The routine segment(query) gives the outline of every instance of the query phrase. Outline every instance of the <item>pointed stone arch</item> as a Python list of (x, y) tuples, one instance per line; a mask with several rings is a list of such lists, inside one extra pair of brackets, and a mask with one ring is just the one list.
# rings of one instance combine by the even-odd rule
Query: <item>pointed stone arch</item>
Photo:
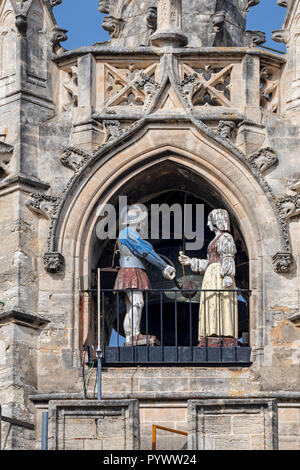
[[(263, 279), (266, 273), (270, 276), (279, 276), (272, 270), (272, 257), (276, 251), (280, 250), (280, 227), (270, 200), (267, 196), (262, 186), (243, 160), (237, 158), (235, 154), (216, 140), (211, 139), (200, 130), (187, 123), (182, 123), (175, 128), (167, 125), (153, 123), (143, 127), (138, 139), (136, 134), (134, 140), (111, 153), (99, 155), (86, 166), (71, 186), (59, 213), (55, 226), (54, 251), (62, 253), (65, 258), (65, 271), (63, 275), (64, 282), (68, 281), (69, 296), (74, 299), (74, 308), (69, 317), (69, 328), (73, 332), (74, 348), (79, 351), (88, 332), (88, 304), (83, 307), (85, 320), (80, 319), (79, 303), (80, 299), (79, 289), (88, 289), (90, 285), (90, 261), (95, 226), (98, 219), (97, 210), (100, 205), (110, 202), (112, 198), (126, 182), (132, 180), (142, 173), (146, 174), (155, 165), (158, 172), (161, 165), (167, 161), (201, 177), (209, 183), (221, 196), (225, 206), (230, 208), (240, 225), (240, 229), (247, 246), (250, 262), (250, 287), (253, 291), (252, 302), (251, 331), (257, 330), (261, 327), (264, 298), (263, 293)], [(254, 335), (258, 350), (262, 347), (263, 336)]]

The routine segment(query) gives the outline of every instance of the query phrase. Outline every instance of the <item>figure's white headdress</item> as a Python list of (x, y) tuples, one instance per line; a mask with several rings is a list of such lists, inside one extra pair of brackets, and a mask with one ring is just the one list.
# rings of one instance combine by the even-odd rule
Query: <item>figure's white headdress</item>
[(230, 232), (230, 220), (229, 215), (227, 211), (223, 209), (215, 209), (210, 213), (208, 217), (209, 219), (212, 223), (214, 227), (221, 231), (225, 231)]
[(124, 207), (120, 215), (120, 223), (123, 225), (128, 225), (140, 223), (144, 221), (148, 216), (148, 214), (143, 205), (138, 204), (134, 204), (134, 205)]

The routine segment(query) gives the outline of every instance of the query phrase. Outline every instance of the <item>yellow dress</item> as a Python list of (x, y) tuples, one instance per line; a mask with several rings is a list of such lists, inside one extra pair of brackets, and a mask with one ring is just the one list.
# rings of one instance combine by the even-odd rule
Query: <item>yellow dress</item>
[[(238, 338), (238, 300), (236, 292), (229, 292), (237, 288), (234, 281), (235, 269), (234, 257), (236, 252), (235, 244), (232, 236), (228, 232), (223, 232), (214, 239), (208, 247), (208, 260), (192, 259), (191, 268), (193, 272), (204, 272), (202, 288), (205, 292), (201, 292), (199, 315), (199, 341), (203, 338), (217, 336), (223, 337)], [(225, 276), (232, 277), (233, 283), (231, 287), (225, 288), (223, 282)], [(213, 292), (215, 290), (220, 292)]]

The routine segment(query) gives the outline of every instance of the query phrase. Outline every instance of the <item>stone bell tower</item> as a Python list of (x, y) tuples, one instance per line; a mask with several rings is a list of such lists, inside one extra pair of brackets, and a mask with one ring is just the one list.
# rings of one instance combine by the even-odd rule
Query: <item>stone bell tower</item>
[[(110, 35), (110, 41), (68, 51), (62, 45), (67, 32), (57, 25), (52, 9), (62, 0), (1, 0), (0, 9), (0, 302), (0, 365), (1, 447), (5, 449), (40, 449), (43, 412), (48, 412), (49, 430), (49, 449), (151, 449), (152, 425), (186, 433), (180, 435), (159, 430), (159, 449), (300, 449), (299, 304), (300, 263), (299, 82), (299, 0), (276, 2), (288, 10), (283, 29), (274, 33), (274, 39), (287, 43), (287, 53), (282, 55), (261, 48), (266, 36), (261, 31), (246, 31), (247, 9), (258, 4), (259, 0), (99, 0), (99, 11), (105, 14), (102, 26)], [(182, 295), (181, 266), (176, 265), (178, 284), (167, 283), (150, 272), (157, 296), (146, 294), (142, 318), (143, 333), (157, 338), (153, 345), (124, 345), (122, 325), (125, 310), (122, 293), (114, 293), (114, 270), (105, 270), (101, 279), (100, 303), (97, 299), (97, 270), (111, 266), (115, 241), (97, 237), (99, 209), (109, 203), (117, 210), (119, 197), (126, 195), (132, 202), (183, 204), (184, 198), (203, 205), (205, 218), (213, 209), (224, 209), (229, 213), (231, 232), (237, 248), (235, 294), (239, 294), (236, 344), (214, 338), (214, 348), (197, 342), (199, 307), (203, 277), (194, 275), (200, 295), (191, 299)], [(176, 264), (181, 247), (159, 239), (154, 241), (156, 250), (173, 258)], [(95, 350), (102, 347), (101, 400), (96, 399), (97, 372)], [(205, 259), (212, 236), (206, 228), (204, 247), (190, 256)], [(100, 345), (96, 333), (101, 322)]]

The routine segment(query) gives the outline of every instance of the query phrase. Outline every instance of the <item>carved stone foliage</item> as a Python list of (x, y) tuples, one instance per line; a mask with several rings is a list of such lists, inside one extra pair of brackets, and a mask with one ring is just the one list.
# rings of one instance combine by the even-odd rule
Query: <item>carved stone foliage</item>
[(290, 272), (293, 270), (294, 264), (294, 259), (292, 254), (284, 252), (285, 253), (278, 253), (273, 256), (273, 265), (274, 271), (281, 274), (285, 274)]
[(65, 263), (64, 258), (60, 253), (56, 252), (45, 253), (43, 259), (45, 270), (49, 272), (50, 273), (57, 273), (62, 271)]
[(124, 130), (121, 126), (120, 121), (116, 120), (104, 120), (103, 122), (103, 126), (106, 132), (104, 144), (105, 142), (105, 144), (112, 141), (117, 139), (123, 135), (124, 131)]
[(33, 193), (29, 196), (32, 197), (26, 203), (26, 205), (31, 211), (43, 216), (44, 218), (49, 219), (53, 218), (55, 214), (58, 207), (59, 202), (59, 198), (57, 197), (39, 193)]
[(196, 68), (185, 64), (183, 65), (184, 79), (179, 85), (189, 104), (193, 106), (230, 106), (231, 92), (231, 79), (232, 65), (229, 65), (223, 68), (217, 66), (207, 65), (200, 66)]
[(224, 139), (231, 140), (232, 138), (233, 132), (234, 132), (236, 128), (236, 124), (232, 121), (227, 121), (221, 120), (223, 121), (220, 121), (216, 132), (220, 137)]
[(0, 141), (0, 179), (7, 176), (9, 173), (9, 164), (11, 160), (13, 153), (13, 148), (12, 146)]
[(155, 32), (157, 29), (157, 8), (155, 7), (149, 7), (146, 12), (145, 17), (146, 22), (147, 26), (149, 29), (151, 34)]
[(297, 194), (293, 195), (288, 195), (278, 198), (276, 203), (279, 211), (280, 217), (288, 219), (292, 218), (300, 214), (300, 194)]
[(139, 76), (136, 80), (135, 83), (139, 89), (143, 90), (146, 96), (144, 104), (144, 110), (147, 110), (150, 106), (154, 97), (157, 93), (160, 88), (160, 85), (152, 78), (146, 75), (145, 73), (141, 72)]
[(63, 90), (62, 97), (62, 107), (64, 111), (67, 111), (78, 106), (78, 70), (77, 66), (70, 66), (63, 69), (64, 77), (62, 83)]
[(136, 63), (125, 67), (109, 64), (104, 64), (105, 88), (105, 104), (107, 107), (124, 106), (149, 106), (149, 101), (153, 93), (153, 89), (158, 86), (154, 80), (157, 64), (153, 64), (145, 67), (145, 64), (140, 64)]
[(76, 172), (77, 171), (88, 161), (91, 156), (85, 152), (80, 149), (79, 149), (72, 147), (66, 147), (62, 155), (60, 156), (60, 160), (62, 164)]
[(270, 147), (266, 147), (261, 149), (250, 156), (248, 160), (254, 166), (262, 173), (274, 165), (278, 162), (278, 159), (274, 152)]
[(274, 67), (270, 66), (262, 66), (260, 73), (260, 93), (261, 97), (260, 102), (261, 108), (274, 113), (278, 112), (278, 106), (279, 100), (278, 95), (278, 91), (280, 76), (280, 70)]

